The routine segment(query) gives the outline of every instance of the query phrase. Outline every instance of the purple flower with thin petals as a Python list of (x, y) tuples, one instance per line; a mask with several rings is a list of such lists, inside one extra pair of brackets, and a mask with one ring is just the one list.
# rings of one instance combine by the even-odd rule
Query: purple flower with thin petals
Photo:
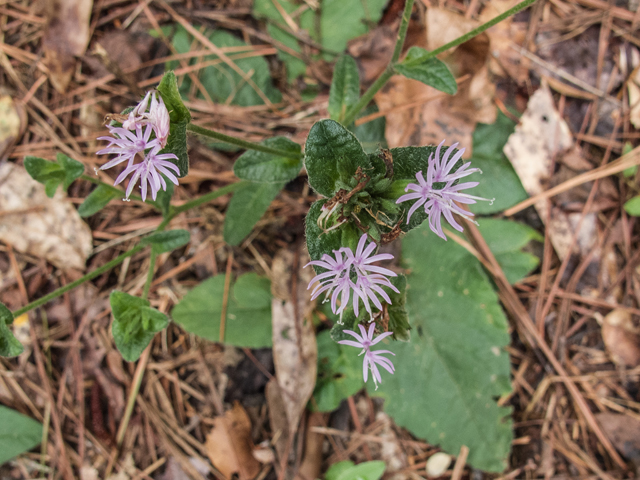
[(130, 163), (121, 173), (116, 180), (114, 185), (121, 183), (129, 174), (133, 173), (126, 190), (126, 199), (127, 201), (136, 183), (140, 178), (142, 200), (146, 201), (147, 191), (150, 187), (152, 200), (156, 200), (158, 191), (162, 188), (166, 192), (166, 182), (160, 173), (165, 175), (173, 184), (178, 185), (178, 180), (176, 176), (179, 172), (178, 167), (167, 159), (177, 159), (177, 156), (173, 154), (157, 154), (162, 148), (158, 145), (146, 155), (144, 160), (137, 164)]
[(358, 326), (362, 335), (350, 330), (344, 330), (344, 333), (348, 334), (354, 337), (357, 341), (349, 340), (338, 341), (337, 343), (363, 349), (360, 355), (364, 353), (363, 366), (363, 378), (366, 383), (368, 379), (368, 371), (371, 370), (376, 390), (382, 381), (377, 365), (381, 366), (390, 373), (393, 374), (395, 369), (390, 359), (383, 356), (386, 354), (396, 355), (388, 350), (383, 350), (371, 351), (370, 348), (378, 343), (383, 339), (393, 334), (393, 332), (387, 332), (380, 334), (374, 341), (373, 337), (375, 328), (375, 323), (370, 324), (368, 331), (361, 325)]
[(452, 227), (460, 232), (464, 230), (456, 221), (453, 214), (457, 214), (472, 222), (473, 213), (463, 209), (455, 203), (472, 204), (479, 200), (494, 202), (491, 200), (465, 193), (461, 191), (477, 186), (479, 182), (467, 182), (454, 185), (457, 180), (476, 172), (482, 172), (476, 168), (469, 168), (471, 163), (467, 162), (454, 172), (451, 171), (466, 149), (461, 149), (451, 157), (457, 143), (448, 148), (442, 157), (441, 148), (444, 143), (444, 139), (437, 148), (435, 154), (430, 154), (426, 180), (420, 170), (416, 175), (419, 184), (411, 183), (405, 188), (405, 192), (413, 192), (400, 196), (396, 202), (397, 204), (407, 201), (416, 200), (408, 211), (407, 220), (408, 224), (413, 213), (422, 205), (429, 216), (429, 226), (432, 231), (445, 240), (447, 239), (442, 229), (441, 220), (442, 215)]
[[(340, 319), (351, 297), (355, 315), (359, 316), (359, 300), (363, 300), (367, 312), (373, 321), (373, 316), (369, 300), (381, 311), (383, 307), (378, 297), (379, 294), (388, 304), (392, 303), (388, 295), (379, 285), (385, 286), (398, 293), (398, 289), (388, 280), (387, 276), (396, 277), (395, 273), (388, 269), (372, 265), (373, 262), (393, 259), (393, 255), (387, 254), (372, 255), (377, 245), (372, 242), (365, 248), (367, 235), (363, 234), (360, 239), (355, 254), (348, 246), (333, 251), (334, 257), (324, 254), (320, 260), (310, 262), (304, 266), (312, 265), (320, 267), (328, 271), (315, 276), (308, 285), (308, 289), (317, 282), (321, 282), (312, 290), (312, 300), (325, 293), (325, 301), (331, 300), (331, 308), (334, 314), (340, 314)], [(340, 305), (336, 304), (340, 297)]]
[(152, 125), (147, 125), (145, 129), (141, 127), (136, 128), (135, 133), (121, 127), (107, 126), (113, 137), (99, 137), (98, 140), (104, 140), (110, 142), (107, 147), (98, 151), (98, 155), (115, 155), (117, 156), (99, 168), (101, 170), (108, 169), (125, 161), (129, 161), (129, 166), (131, 166), (137, 154), (146, 152), (145, 151), (158, 145), (157, 139), (150, 140), (153, 129)]

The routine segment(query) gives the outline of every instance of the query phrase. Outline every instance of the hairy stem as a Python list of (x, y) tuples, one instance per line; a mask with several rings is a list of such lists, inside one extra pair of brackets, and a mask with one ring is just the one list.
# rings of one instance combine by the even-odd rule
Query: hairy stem
[(139, 245), (124, 253), (123, 253), (111, 261), (73, 282), (61, 287), (47, 295), (38, 299), (19, 309), (13, 312), (14, 317), (17, 317), (54, 299), (82, 284), (89, 281), (123, 262), (126, 258), (135, 254), (144, 248), (144, 245)]
[(187, 130), (193, 133), (197, 134), (246, 149), (259, 151), (270, 154), (282, 156), (288, 158), (300, 159), (302, 155), (288, 151), (274, 148), (233, 137), (199, 126), (190, 123), (187, 126)]
[(414, 0), (406, 0), (405, 5), (397, 38), (391, 62), (389, 63), (394, 64), (398, 61), (403, 48), (414, 3)]
[[(354, 121), (362, 109), (367, 106), (374, 96), (386, 83), (395, 73), (394, 65), (397, 63), (404, 41), (411, 11), (407, 14), (407, 5), (413, 5), (413, 0), (407, 0), (393, 56), (391, 62), (378, 78), (363, 95), (360, 99), (345, 115), (344, 124), (348, 125)], [(425, 61), (449, 49), (457, 46), (467, 41), (485, 31), (506, 18), (515, 14), (533, 4), (537, 0), (524, 0), (519, 4), (469, 32), (446, 44), (430, 52), (424, 58)]]

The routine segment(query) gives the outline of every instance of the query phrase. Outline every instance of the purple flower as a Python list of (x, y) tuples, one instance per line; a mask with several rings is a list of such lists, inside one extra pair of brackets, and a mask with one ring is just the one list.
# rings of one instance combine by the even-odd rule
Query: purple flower
[(388, 332), (381, 334), (374, 340), (373, 338), (375, 327), (375, 323), (371, 323), (367, 332), (362, 325), (358, 325), (361, 335), (351, 330), (344, 330), (344, 332), (354, 337), (357, 341), (347, 340), (338, 341), (337, 343), (363, 349), (360, 355), (365, 354), (363, 362), (363, 379), (367, 383), (369, 368), (371, 371), (376, 391), (381, 380), (381, 376), (379, 371), (377, 365), (381, 366), (390, 373), (393, 374), (395, 369), (390, 359), (382, 356), (386, 354), (396, 355), (393, 352), (386, 350), (371, 351), (370, 347), (377, 344), (383, 339), (393, 334), (393, 332)]
[[(311, 265), (320, 267), (328, 271), (315, 276), (308, 285), (308, 289), (317, 282), (321, 282), (312, 290), (312, 300), (326, 291), (325, 301), (331, 300), (331, 308), (334, 314), (340, 314), (340, 319), (351, 297), (356, 318), (359, 314), (359, 299), (363, 300), (365, 308), (373, 321), (373, 316), (369, 300), (381, 311), (383, 307), (377, 295), (381, 296), (388, 304), (392, 303), (388, 295), (379, 285), (383, 285), (399, 293), (396, 287), (388, 280), (387, 276), (396, 277), (395, 273), (388, 269), (372, 265), (376, 261), (394, 259), (392, 254), (382, 254), (371, 256), (377, 245), (372, 242), (365, 248), (367, 235), (363, 234), (360, 239), (355, 254), (348, 246), (333, 251), (334, 257), (324, 253), (321, 260), (309, 262), (306, 266)], [(336, 304), (340, 296), (340, 307)]]
[[(448, 148), (443, 157), (440, 154), (444, 139), (437, 148), (435, 154), (430, 155), (426, 181), (421, 170), (416, 175), (419, 184), (411, 183), (405, 188), (405, 192), (413, 192), (400, 196), (396, 202), (397, 204), (407, 201), (416, 200), (407, 213), (407, 224), (413, 213), (420, 207), (424, 205), (425, 212), (429, 215), (429, 226), (434, 233), (446, 240), (441, 224), (442, 215), (452, 227), (462, 233), (463, 229), (456, 221), (452, 214), (457, 214), (472, 222), (473, 213), (467, 211), (458, 206), (455, 202), (466, 204), (473, 204), (480, 200), (494, 202), (488, 199), (460, 192), (477, 186), (479, 182), (467, 182), (454, 185), (455, 181), (476, 172), (481, 172), (476, 168), (469, 168), (470, 162), (465, 163), (456, 171), (452, 173), (452, 169), (464, 153), (464, 149), (459, 150), (453, 157), (449, 158), (457, 143)], [(439, 188), (435, 188), (435, 184), (441, 184)]]
[(141, 197), (144, 202), (146, 199), (148, 187), (150, 187), (152, 200), (156, 200), (158, 191), (161, 189), (166, 191), (166, 182), (160, 173), (164, 174), (173, 184), (178, 185), (178, 179), (171, 170), (179, 175), (179, 169), (175, 164), (167, 160), (171, 158), (177, 159), (177, 156), (173, 154), (157, 154), (162, 148), (158, 145), (146, 155), (143, 161), (137, 164), (130, 163), (121, 173), (116, 180), (114, 185), (121, 183), (129, 174), (133, 173), (126, 190), (126, 199), (127, 201), (133, 189), (139, 178), (141, 185)]
[[(127, 166), (117, 178), (114, 185), (121, 183), (129, 174), (133, 174), (126, 191), (126, 200), (128, 200), (134, 186), (140, 178), (142, 200), (146, 199), (148, 187), (151, 189), (151, 197), (155, 200), (160, 187), (166, 191), (166, 182), (161, 174), (165, 175), (170, 181), (177, 185), (178, 180), (175, 174), (179, 174), (179, 168), (168, 159), (178, 159), (173, 153), (158, 154), (166, 145), (170, 130), (170, 122), (169, 113), (161, 97), (155, 91), (149, 91), (141, 101), (132, 109), (127, 119), (123, 121), (122, 127), (108, 127), (112, 137), (99, 137), (98, 140), (105, 140), (111, 143), (96, 154), (108, 154), (117, 156), (100, 167), (101, 171), (127, 161)], [(138, 156), (143, 160), (139, 163), (135, 163)], [(152, 132), (156, 137), (151, 139)]]

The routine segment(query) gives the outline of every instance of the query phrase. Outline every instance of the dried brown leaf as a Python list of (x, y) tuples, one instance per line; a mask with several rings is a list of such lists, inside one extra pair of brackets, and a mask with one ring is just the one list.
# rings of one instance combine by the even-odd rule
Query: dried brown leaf
[(10, 95), (2, 95), (0, 98), (0, 160), (5, 159), (10, 149), (23, 133), (27, 123), (26, 113), (21, 104), (15, 102)]
[(251, 422), (244, 408), (237, 401), (231, 410), (227, 411), (224, 415), (215, 418), (213, 428), (207, 437), (206, 447), (209, 458), (214, 466), (228, 479), (232, 478), (233, 474), (238, 474), (240, 480), (250, 480), (256, 477), (260, 471), (260, 464), (254, 457), (252, 453), (255, 448), (251, 438)]
[(315, 479), (319, 477), (321, 472), (322, 456), (322, 449), (324, 438), (322, 434), (315, 432), (313, 427), (318, 427), (326, 425), (326, 421), (325, 414), (318, 412), (314, 412), (309, 414), (307, 425), (305, 441), (305, 448), (303, 458), (294, 480), (302, 480)]
[(75, 208), (65, 199), (66, 195), (60, 189), (52, 200), (46, 196), (43, 185), (32, 179), (23, 167), (5, 162), (0, 168), (0, 240), (9, 243), (17, 250), (46, 260), (62, 269), (84, 269), (86, 260), (92, 249), (92, 238), (91, 231), (78, 214)]
[(93, 4), (92, 0), (50, 0), (46, 3), (47, 7), (46, 14), (47, 22), (43, 38), (43, 47), (45, 55), (46, 63), (50, 71), (50, 80), (55, 89), (61, 93), (65, 92), (74, 72), (76, 57), (83, 55), (88, 45), (90, 32), (89, 21)]
[(640, 420), (625, 414), (603, 412), (595, 415), (604, 432), (609, 438), (618, 451), (625, 457), (636, 465), (636, 467), (640, 467)]
[[(310, 316), (311, 306), (310, 295), (306, 288), (312, 274), (311, 269), (304, 270), (303, 267), (307, 262), (304, 251), (301, 247), (296, 255), (287, 251), (278, 252), (273, 264), (284, 262), (285, 267), (278, 266), (274, 271), (285, 271), (279, 285), (291, 285), (285, 298), (275, 297), (272, 302), (273, 351), (276, 376), (281, 391), (289, 426), (289, 434), (295, 433), (302, 414), (314, 389), (317, 370), (317, 345)], [(273, 295), (283, 292), (282, 288), (276, 288)]]
[(627, 310), (615, 309), (605, 316), (602, 323), (602, 328), (601, 332), (604, 343), (611, 359), (620, 366), (633, 367), (640, 365), (640, 330), (633, 324), (631, 315)]

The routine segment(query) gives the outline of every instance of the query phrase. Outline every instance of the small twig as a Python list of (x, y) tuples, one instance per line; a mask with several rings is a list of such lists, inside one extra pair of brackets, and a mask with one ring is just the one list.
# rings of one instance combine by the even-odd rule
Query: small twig
[(226, 322), (230, 288), (232, 272), (233, 258), (233, 250), (230, 250), (227, 261), (225, 276), (224, 290), (223, 294), (221, 314), (220, 322), (219, 337), (219, 342), (223, 343), (224, 339)]

